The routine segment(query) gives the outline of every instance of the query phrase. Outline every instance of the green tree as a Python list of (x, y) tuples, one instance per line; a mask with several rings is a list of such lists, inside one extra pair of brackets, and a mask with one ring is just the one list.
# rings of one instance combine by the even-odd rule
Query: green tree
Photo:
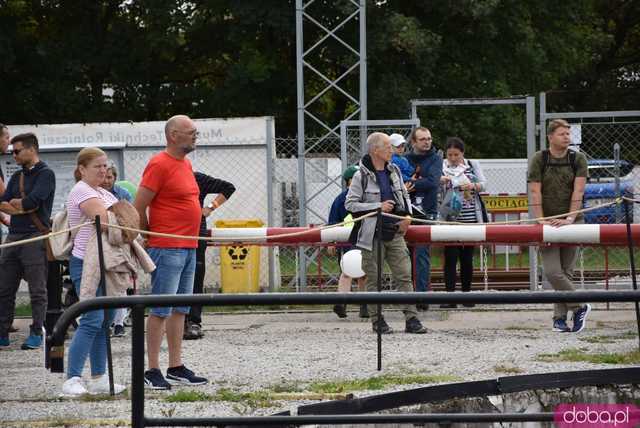
[[(199, 117), (275, 115), (278, 136), (296, 134), (295, 0), (234, 1), (230, 0), (99, 0), (88, 2), (61, 0), (0, 0), (0, 120), (9, 123), (45, 123), (144, 120), (161, 120), (177, 112)], [(404, 0), (381, 2), (370, 0), (367, 5), (368, 109), (370, 119), (408, 118), (410, 98), (500, 97), (549, 91), (549, 108), (558, 111), (637, 108), (640, 81), (640, 2), (625, 0), (575, 0), (567, 2), (523, 0), (434, 0), (427, 2)], [(438, 141), (457, 134), (468, 143), (470, 156), (524, 156), (524, 109), (502, 108), (443, 108), (418, 110), (424, 124), (431, 126)], [(353, 62), (353, 54), (333, 40), (309, 56), (308, 60), (334, 78), (343, 74)], [(354, 111), (356, 104), (332, 89), (319, 99), (311, 111), (334, 124)], [(315, 0), (308, 11), (328, 28), (355, 9), (349, 0)], [(358, 44), (357, 24), (340, 28), (339, 35)], [(306, 49), (325, 34), (309, 26), (305, 27)], [(356, 73), (340, 82), (350, 93), (359, 93)], [(307, 100), (324, 85), (320, 79), (309, 78)], [(310, 132), (318, 134), (323, 130), (309, 126)]]

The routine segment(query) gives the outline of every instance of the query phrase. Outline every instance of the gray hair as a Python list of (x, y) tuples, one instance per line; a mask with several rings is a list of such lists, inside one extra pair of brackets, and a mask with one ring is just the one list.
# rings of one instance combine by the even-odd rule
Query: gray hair
[(368, 136), (367, 140), (368, 154), (372, 154), (375, 149), (382, 147), (385, 141), (385, 138), (388, 138), (387, 134), (380, 132), (374, 132)]
[(115, 178), (117, 178), (118, 174), (117, 166), (116, 165), (114, 161), (110, 160), (109, 161), (107, 166), (107, 170), (110, 170)]

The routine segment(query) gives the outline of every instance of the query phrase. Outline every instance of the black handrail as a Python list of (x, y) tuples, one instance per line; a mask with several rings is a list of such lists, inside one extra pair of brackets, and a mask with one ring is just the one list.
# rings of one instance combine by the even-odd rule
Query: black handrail
[[(121, 297), (99, 297), (78, 302), (67, 309), (61, 316), (48, 337), (46, 346), (55, 350), (47, 353), (51, 358), (61, 359), (66, 330), (73, 320), (83, 313), (97, 309), (131, 307), (132, 311), (132, 412), (131, 421), (134, 428), (149, 426), (187, 426), (264, 425), (295, 425), (325, 423), (361, 423), (366, 424), (383, 423), (472, 422), (553, 421), (553, 413), (527, 414), (470, 414), (388, 415), (277, 416), (255, 417), (156, 419), (144, 417), (144, 368), (145, 354), (144, 331), (144, 309), (149, 306), (158, 307), (203, 305), (220, 306), (245, 305), (316, 304), (440, 304), (444, 303), (511, 304), (573, 302), (640, 302), (640, 291), (574, 291), (564, 292), (431, 293), (401, 292), (377, 293), (283, 293), (223, 295), (219, 294), (199, 295), (144, 295)], [(52, 362), (46, 366), (62, 370), (62, 361)]]
[(267, 293), (175, 295), (140, 295), (121, 297), (98, 297), (78, 302), (66, 309), (57, 322), (49, 338), (55, 346), (63, 344), (66, 331), (71, 322), (83, 313), (96, 309), (134, 307), (140, 305), (144, 307), (160, 307), (201, 305), (206, 306), (241, 306), (252, 305), (261, 306), (291, 304), (295, 305), (372, 304), (387, 304), (391, 305), (412, 304), (467, 304), (471, 303), (482, 304), (528, 304), (594, 302), (640, 302), (640, 290), (636, 291), (628, 290), (610, 291), (580, 291), (560, 292), (556, 291), (516, 292), (475, 292), (471, 293), (453, 292), (387, 292), (379, 293), (357, 292), (340, 293), (334, 292), (312, 293)]

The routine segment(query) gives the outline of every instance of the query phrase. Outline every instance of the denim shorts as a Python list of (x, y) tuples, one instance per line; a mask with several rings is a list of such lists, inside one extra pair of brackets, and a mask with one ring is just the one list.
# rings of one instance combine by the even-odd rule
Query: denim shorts
[[(155, 295), (172, 294), (192, 294), (194, 280), (196, 261), (196, 248), (148, 248), (149, 255), (157, 267), (151, 274), (151, 282), (152, 290), (151, 294)], [(169, 317), (173, 311), (185, 314), (189, 314), (190, 306), (185, 307), (154, 307), (150, 309), (150, 313), (156, 316), (164, 318)]]

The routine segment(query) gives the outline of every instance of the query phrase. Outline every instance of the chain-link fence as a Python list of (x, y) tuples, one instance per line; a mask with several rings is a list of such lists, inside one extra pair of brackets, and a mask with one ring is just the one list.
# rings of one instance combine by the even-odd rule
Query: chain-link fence
[[(343, 165), (345, 167), (353, 164), (357, 164), (362, 156), (366, 153), (366, 139), (371, 133), (378, 132), (386, 133), (387, 135), (396, 134), (401, 134), (409, 143), (411, 133), (415, 127), (420, 126), (420, 119), (412, 119), (408, 120), (367, 120), (361, 121), (355, 120), (341, 122), (341, 154), (344, 160)], [(406, 148), (410, 145), (406, 143)]]
[[(342, 139), (306, 137), (304, 161), (305, 173), (302, 183), (299, 176), (298, 142), (296, 138), (277, 138), (269, 151), (265, 139), (247, 139), (232, 145), (199, 145), (197, 150), (189, 156), (196, 171), (232, 182), (238, 191), (206, 221), (211, 229), (218, 220), (257, 220), (265, 225), (289, 227), (323, 224), (327, 222), (331, 204), (345, 187), (341, 176), (345, 166), (357, 163), (363, 153), (366, 136), (375, 131), (401, 134), (408, 140), (414, 124), (395, 125), (389, 122), (365, 125), (356, 123), (344, 126)], [(574, 113), (567, 118), (572, 124), (573, 139), (589, 159), (590, 177), (585, 198), (585, 206), (611, 201), (619, 193), (640, 198), (639, 168), (640, 156), (640, 112), (634, 117), (608, 117), (603, 112), (597, 117), (579, 117)], [(323, 247), (308, 247), (300, 250), (296, 247), (281, 246), (271, 249), (261, 247), (259, 284), (262, 289), (301, 290), (301, 283), (310, 289), (335, 289), (340, 271), (337, 256), (329, 256)], [(599, 286), (628, 284), (628, 255), (622, 248), (584, 247), (581, 252), (578, 277), (580, 284)], [(527, 159), (483, 159), (481, 164), (488, 182), (487, 193), (526, 193)], [(525, 248), (513, 247), (477, 250), (474, 283), (485, 282), (485, 272), (492, 274), (491, 281), (496, 281), (498, 271), (527, 272), (530, 260)], [(137, 187), (148, 160), (165, 147), (158, 145), (124, 146), (107, 149), (108, 156), (119, 166), (119, 180), (127, 180)], [(43, 152), (41, 157), (55, 169), (58, 179), (58, 193), (55, 206), (60, 209), (73, 181), (76, 150)], [(207, 253), (207, 270), (205, 285), (208, 292), (220, 290), (221, 247), (211, 247)], [(622, 220), (621, 212), (613, 207), (594, 212), (586, 220), (592, 223), (610, 223)], [(433, 279), (437, 289), (442, 280), (442, 250), (436, 247), (432, 251)], [(1, 159), (7, 177), (16, 168), (11, 157), (6, 155)], [(441, 147), (447, 134), (437, 128), (433, 132), (437, 146)], [(620, 162), (614, 162), (614, 144), (620, 145)], [(305, 207), (306, 223), (300, 224), (301, 204)], [(640, 210), (633, 208), (633, 221), (640, 219)], [(304, 185), (306, 197), (301, 201), (300, 185)], [(543, 117), (540, 129), (544, 130), (549, 117)], [(493, 220), (500, 221), (505, 216), (495, 215)], [(144, 285), (149, 281), (142, 278), (140, 285)], [(210, 195), (204, 203), (209, 202), (215, 195)], [(300, 271), (306, 280), (301, 282)]]
[[(340, 153), (340, 141), (334, 137), (325, 138), (305, 137), (307, 152), (304, 158), (304, 183), (300, 182), (298, 174), (299, 163), (297, 138), (278, 138), (276, 142), (277, 154), (275, 166), (275, 184), (284, 215), (281, 223), (275, 225), (290, 226), (321, 225), (327, 223), (330, 209), (333, 201), (343, 190), (342, 175), (342, 163)], [(323, 247), (279, 247), (279, 260), (281, 272), (281, 287), (285, 290), (300, 290), (301, 287), (315, 289), (334, 289), (340, 273), (336, 257), (328, 256)], [(301, 214), (300, 210), (301, 202), (305, 208), (306, 225), (300, 223)]]
[[(447, 137), (459, 137), (465, 142), (465, 157), (478, 161), (486, 180), (484, 197), (490, 221), (508, 221), (527, 217), (526, 212), (527, 201), (526, 194), (527, 153), (534, 150), (535, 138), (535, 99), (531, 97), (509, 97), (503, 98), (439, 99), (411, 100), (411, 117), (420, 119), (422, 125), (430, 130), (436, 148), (444, 151)], [(520, 288), (528, 286), (532, 254), (527, 247), (517, 246), (492, 245), (476, 247), (475, 251), (473, 281), (474, 288)], [(432, 289), (443, 289), (443, 246), (432, 246)]]
[[(304, 185), (306, 224), (300, 224), (300, 184), (298, 174), (299, 163), (298, 156), (298, 142), (296, 138), (280, 138), (276, 139), (277, 156), (275, 168), (275, 187), (279, 193), (276, 199), (280, 198), (284, 215), (281, 223), (275, 225), (290, 226), (320, 225), (327, 223), (331, 206), (336, 197), (345, 189), (342, 174), (346, 166), (357, 164), (363, 153), (363, 143), (371, 132), (402, 133), (407, 139), (412, 129), (411, 125), (396, 126), (380, 124), (347, 128), (346, 139), (310, 137), (304, 137), (307, 150), (304, 161), (305, 176)], [(286, 290), (315, 289), (335, 289), (340, 273), (338, 256), (329, 256), (323, 247), (279, 247), (279, 258), (281, 273), (281, 287)]]
[[(257, 224), (267, 225), (270, 211), (277, 215), (281, 211), (272, 209), (275, 202), (268, 199), (267, 186), (267, 173), (268, 163), (264, 140), (247, 141), (241, 146), (219, 146), (215, 147), (203, 145), (189, 155), (194, 170), (210, 176), (230, 182), (235, 186), (236, 190), (230, 199), (206, 219), (208, 229), (217, 226), (224, 227), (224, 222), (244, 220)], [(151, 158), (161, 151), (164, 147), (150, 147), (131, 150), (126, 149), (123, 156), (124, 160), (122, 178), (138, 186), (145, 168)], [(207, 256), (205, 283), (206, 288), (213, 291), (219, 290), (222, 284), (220, 279), (221, 251), (227, 251), (226, 247), (215, 246), (208, 249)], [(269, 265), (266, 251), (261, 251), (259, 285), (263, 289), (267, 289), (269, 281)], [(216, 195), (206, 196), (205, 205), (209, 204)], [(257, 247), (252, 247), (253, 251), (260, 251)], [(149, 281), (142, 281), (144, 287)]]

